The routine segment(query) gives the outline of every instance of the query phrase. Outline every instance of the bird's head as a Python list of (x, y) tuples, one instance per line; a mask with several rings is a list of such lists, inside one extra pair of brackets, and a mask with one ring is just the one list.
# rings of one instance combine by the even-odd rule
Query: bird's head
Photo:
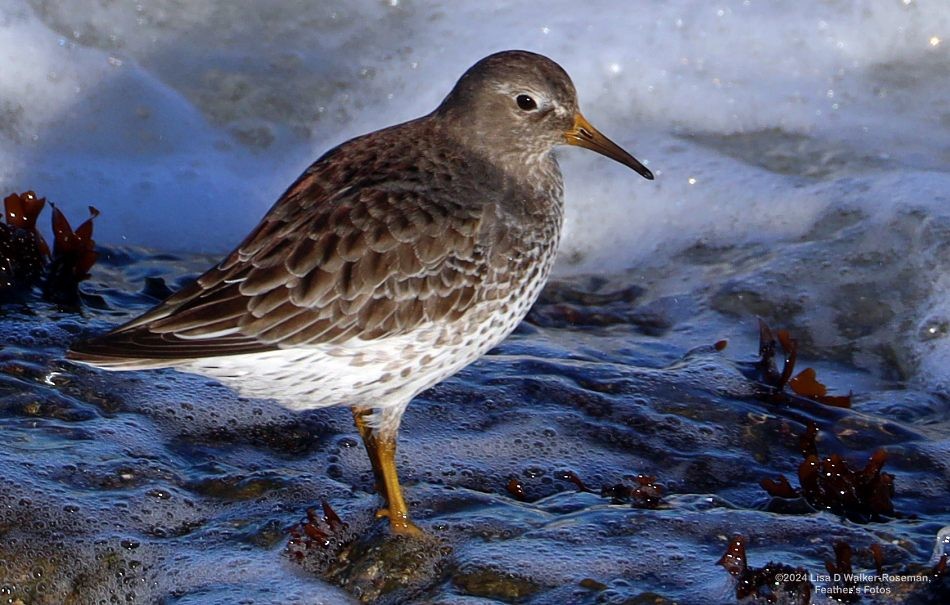
[(557, 63), (539, 54), (523, 51), (506, 51), (491, 55), (479, 61), (462, 76), (436, 112), (459, 125), (473, 142), (500, 153), (520, 153), (532, 155), (545, 155), (558, 145), (567, 144), (587, 148), (624, 164), (648, 179), (653, 179), (652, 173), (640, 162), (593, 127), (579, 111), (576, 90), (569, 76)]

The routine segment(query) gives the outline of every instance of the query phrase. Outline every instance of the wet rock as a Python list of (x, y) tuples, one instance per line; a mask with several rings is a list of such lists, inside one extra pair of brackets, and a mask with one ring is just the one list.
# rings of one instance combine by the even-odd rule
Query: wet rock
[(646, 592), (621, 602), (620, 605), (675, 605), (675, 602), (663, 596), (653, 592)]
[(142, 583), (144, 570), (140, 558), (121, 545), (119, 540), (98, 543), (92, 546), (93, 556), (79, 554), (90, 546), (63, 540), (52, 540), (45, 543), (19, 538), (0, 541), (0, 597), (7, 603), (20, 603), (24, 605), (84, 605), (94, 599), (93, 595), (102, 594), (113, 588), (117, 594), (125, 594), (134, 600), (135, 588)]
[(286, 533), (280, 521), (276, 519), (270, 519), (264, 523), (251, 527), (244, 533), (243, 537), (245, 541), (251, 544), (262, 548), (269, 549), (276, 546), (284, 541), (286, 537)]
[(452, 582), (459, 590), (468, 595), (496, 599), (509, 603), (516, 603), (533, 595), (542, 589), (542, 585), (534, 580), (522, 577), (500, 569), (481, 565), (477, 566), (465, 567), (455, 572), (452, 576)]
[(451, 552), (450, 548), (434, 534), (424, 533), (418, 536), (396, 535), (390, 529), (388, 522), (377, 521), (371, 525), (365, 516), (347, 516), (354, 524), (346, 523), (324, 499), (321, 512), (317, 506), (309, 508), (304, 519), (290, 529), (290, 540), (285, 551), (291, 560), (313, 575), (339, 586), (366, 603), (401, 603), (440, 581), (446, 558)]
[[(305, 455), (320, 447), (329, 434), (328, 426), (312, 415), (302, 414), (288, 422), (261, 424), (254, 424), (250, 426), (219, 426), (206, 431), (188, 434), (187, 440), (196, 446), (226, 444), (248, 444), (266, 448), (285, 455)], [(187, 410), (192, 404), (186, 403), (181, 406)]]
[[(107, 373), (73, 366), (57, 358), (79, 331), (98, 332), (149, 307), (157, 290), (143, 290), (144, 277), (160, 277), (173, 289), (215, 259), (189, 259), (131, 251), (112, 255), (97, 267), (109, 276), (97, 285), (109, 308), (65, 317), (50, 305), (0, 312), (0, 427), (5, 437), (0, 444), (0, 602), (12, 595), (26, 603), (63, 603), (73, 593), (105, 602), (231, 603), (236, 602), (343, 602), (471, 604), (506, 602), (585, 605), (718, 602), (729, 577), (714, 565), (728, 535), (748, 530), (758, 551), (816, 572), (837, 539), (849, 539), (859, 553), (874, 539), (887, 545), (887, 570), (907, 568), (942, 522), (947, 491), (946, 397), (874, 380), (850, 366), (818, 366), (838, 389), (855, 388), (853, 411), (799, 400), (794, 406), (766, 403), (734, 357), (751, 354), (754, 319), (742, 310), (727, 320), (707, 303), (712, 291), (642, 293), (629, 284), (650, 284), (649, 279), (564, 279), (537, 307), (550, 327), (522, 330), (476, 364), (421, 396), (409, 408), (401, 428), (399, 466), (411, 508), (434, 538), (422, 543), (389, 535), (385, 522), (374, 520), (373, 474), (345, 408), (295, 414), (267, 401), (250, 401), (205, 378), (173, 372)], [(919, 518), (863, 527), (814, 510), (805, 500), (776, 498), (769, 505), (756, 480), (783, 474), (793, 477), (800, 461), (797, 433), (809, 418), (823, 431), (822, 448), (861, 462), (877, 447), (887, 446), (888, 468), (898, 478), (895, 504)], [(702, 271), (720, 272), (703, 283), (763, 286), (768, 308), (800, 296), (802, 289), (749, 276), (768, 262), (768, 251), (695, 250)], [(334, 531), (324, 521), (299, 536), (314, 543), (301, 561), (282, 555), (288, 527), (323, 496), (332, 499), (345, 521)], [(635, 473), (655, 474), (666, 488), (661, 510), (612, 505), (598, 494), (601, 486), (627, 485), (609, 495), (632, 496), (639, 485)], [(790, 326), (805, 344), (840, 330), (833, 320), (815, 324), (811, 300)], [(57, 562), (40, 572), (50, 588), (39, 597), (25, 591), (36, 560)], [(654, 338), (635, 320), (650, 310), (673, 327)], [(833, 339), (808, 352), (823, 361), (831, 347), (842, 347), (838, 360), (850, 360), (852, 344)], [(575, 324), (544, 309), (576, 310)], [(105, 582), (115, 574), (134, 579), (134, 586)], [(721, 353), (711, 344), (727, 336), (734, 344)], [(689, 305), (663, 311), (669, 300), (689, 298)], [(18, 536), (41, 548), (9, 548)], [(856, 555), (856, 570), (870, 567)], [(130, 569), (139, 560), (148, 573)]]
[(37, 396), (27, 393), (0, 398), (0, 409), (4, 409), (9, 413), (26, 417), (61, 420), (67, 422), (81, 422), (90, 420), (98, 416), (96, 412), (88, 406), (61, 398)]
[(144, 285), (141, 291), (142, 295), (160, 302), (171, 295), (175, 292), (168, 286), (162, 277), (148, 276), (144, 280)]
[(231, 501), (236, 500), (246, 500), (256, 498), (273, 491), (279, 490), (289, 485), (287, 480), (273, 473), (265, 472), (249, 476), (233, 475), (206, 478), (190, 482), (185, 486), (198, 495)]
[(445, 559), (451, 549), (434, 536), (426, 534), (420, 537), (399, 536), (391, 533), (387, 524), (377, 523), (371, 531), (361, 536), (341, 552), (336, 563), (325, 575), (327, 579), (341, 586), (365, 603), (401, 603), (438, 582)]
[(666, 316), (662, 305), (653, 308), (639, 307), (635, 304), (645, 291), (641, 286), (629, 285), (611, 290), (604, 279), (589, 278), (578, 283), (567, 281), (553, 282), (544, 289), (539, 300), (526, 318), (527, 323), (543, 327), (606, 327), (622, 324), (628, 324), (636, 327), (644, 334), (660, 336), (671, 328), (673, 322)]

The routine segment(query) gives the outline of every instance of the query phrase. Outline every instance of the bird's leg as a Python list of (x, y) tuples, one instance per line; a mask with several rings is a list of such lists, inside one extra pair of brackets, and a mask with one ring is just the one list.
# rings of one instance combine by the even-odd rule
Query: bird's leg
[(363, 441), (373, 469), (378, 491), (384, 498), (386, 506), (377, 512), (377, 517), (388, 517), (392, 532), (403, 535), (419, 536), (424, 533), (410, 520), (408, 510), (399, 481), (395, 462), (396, 446), (396, 432), (379, 433), (366, 424), (366, 416), (371, 413), (369, 409), (353, 409), (355, 423)]
[(353, 408), (352, 411), (355, 424), (368, 455), (371, 465), (374, 477), (376, 490), (388, 501), (388, 496), (386, 492), (386, 486), (382, 476), (379, 464), (379, 459), (377, 441), (372, 429), (366, 422), (366, 417), (372, 413), (372, 409), (367, 409)]
[(408, 508), (405, 502), (399, 480), (395, 461), (396, 447), (396, 432), (376, 436), (379, 465), (385, 487), (387, 507), (378, 511), (377, 516), (387, 516), (393, 533), (414, 536), (420, 536), (423, 532), (410, 520)]

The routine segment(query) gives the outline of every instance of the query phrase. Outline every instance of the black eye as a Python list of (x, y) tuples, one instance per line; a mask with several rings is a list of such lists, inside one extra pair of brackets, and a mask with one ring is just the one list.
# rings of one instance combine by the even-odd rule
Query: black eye
[(521, 94), (516, 97), (516, 102), (519, 108), (526, 111), (529, 111), (537, 109), (537, 104), (534, 99), (530, 96), (525, 94)]

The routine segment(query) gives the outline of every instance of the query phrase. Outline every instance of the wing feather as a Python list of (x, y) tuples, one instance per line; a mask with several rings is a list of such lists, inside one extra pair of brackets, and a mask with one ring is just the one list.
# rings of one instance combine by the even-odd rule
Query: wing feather
[[(110, 358), (119, 366), (131, 359), (181, 361), (195, 358), (268, 351), (281, 348), (337, 342), (350, 338), (374, 339), (408, 332), (425, 322), (457, 318), (479, 301), (499, 294), (490, 283), (512, 256), (511, 238), (489, 205), (462, 205), (444, 191), (426, 194), (417, 182), (378, 178), (333, 185), (356, 174), (347, 162), (371, 166), (375, 156), (344, 159), (332, 152), (313, 165), (278, 201), (254, 232), (230, 255), (187, 287), (138, 318), (106, 334), (77, 344), (70, 353), (71, 358), (107, 365)], [(378, 170), (384, 174), (390, 166), (381, 165)]]

